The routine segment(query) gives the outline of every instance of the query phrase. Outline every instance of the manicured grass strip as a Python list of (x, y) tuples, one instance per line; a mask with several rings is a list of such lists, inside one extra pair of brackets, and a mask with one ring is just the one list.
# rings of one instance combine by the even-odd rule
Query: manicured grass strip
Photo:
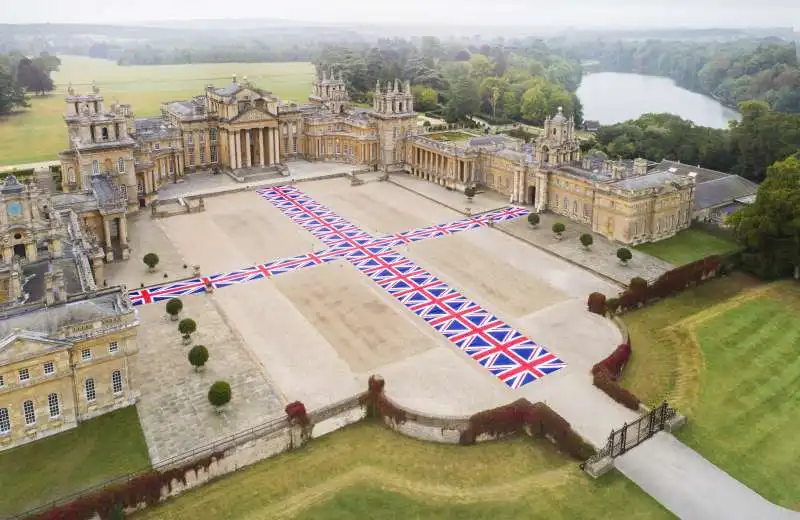
[(136, 117), (159, 115), (161, 103), (175, 100), (186, 99), (203, 93), (206, 85), (224, 86), (230, 83), (232, 74), (236, 73), (240, 81), (245, 76), (257, 86), (273, 92), (284, 100), (305, 101), (311, 89), (314, 67), (309, 63), (234, 63), (120, 67), (113, 61), (77, 56), (61, 55), (62, 64), (59, 71), (52, 74), (57, 90), (49, 96), (31, 96), (31, 108), (0, 119), (0, 165), (57, 160), (57, 154), (67, 147), (66, 125), (63, 120), (66, 105), (64, 99), (70, 80), (78, 93), (91, 92), (91, 82), (95, 80), (108, 107), (116, 99), (122, 104), (131, 104)]
[(696, 416), (679, 435), (682, 440), (732, 475), (770, 500), (783, 506), (800, 510), (800, 478), (797, 473), (797, 462), (800, 458), (800, 445), (796, 434), (800, 429), (800, 359), (798, 352), (800, 342), (800, 289), (794, 302), (763, 299), (748, 301), (702, 324), (697, 331), (698, 341), (704, 351), (705, 369)]
[(634, 247), (638, 250), (679, 266), (713, 255), (730, 253), (738, 249), (738, 244), (696, 229), (685, 229), (672, 238), (649, 244), (641, 245)]
[(12, 515), (113, 478), (147, 468), (150, 464), (146, 444), (135, 407), (131, 406), (82, 423), (76, 429), (23, 446), (0, 453), (0, 504), (0, 517)]
[[(454, 518), (458, 513), (463, 518), (475, 518), (473, 514), (463, 515), (469, 502), (485, 509), (496, 504), (504, 519), (532, 518), (529, 501), (540, 500), (539, 511), (562, 511), (563, 518), (612, 518), (622, 510), (642, 518), (668, 518), (668, 514), (659, 504), (621, 477), (594, 481), (579, 471), (577, 464), (558, 453), (548, 441), (520, 437), (467, 447), (426, 443), (401, 436), (376, 423), (360, 423), (313, 441), (302, 449), (267, 460), (136, 516), (140, 519), (232, 519), (293, 518), (301, 514), (305, 518), (435, 518)], [(412, 507), (411, 514), (404, 512), (405, 507)], [(330, 510), (331, 517), (319, 512)], [(329, 508), (323, 504), (334, 499)], [(316, 503), (320, 509), (309, 510)], [(561, 518), (553, 513), (547, 518)], [(395, 516), (384, 516), (393, 511)]]

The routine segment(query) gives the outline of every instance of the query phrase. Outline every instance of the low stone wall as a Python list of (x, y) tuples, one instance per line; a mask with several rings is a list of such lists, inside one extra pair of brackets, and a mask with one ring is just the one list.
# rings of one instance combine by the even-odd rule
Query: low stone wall
[[(449, 444), (459, 444), (462, 434), (469, 426), (469, 417), (441, 416), (428, 415), (397, 405), (388, 396), (384, 396), (389, 405), (403, 414), (403, 420), (399, 421), (389, 416), (384, 416), (383, 421), (388, 427), (406, 436), (425, 441)], [(492, 440), (488, 437), (475, 440)]]
[(358, 422), (366, 418), (367, 412), (366, 407), (362, 405), (362, 394), (355, 396), (314, 411), (308, 414), (310, 422), (310, 438), (318, 438), (351, 424)]

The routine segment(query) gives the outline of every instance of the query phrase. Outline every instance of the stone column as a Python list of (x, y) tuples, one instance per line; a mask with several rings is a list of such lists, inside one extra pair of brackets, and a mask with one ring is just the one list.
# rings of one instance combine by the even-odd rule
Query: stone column
[(127, 245), (128, 241), (127, 226), (127, 219), (125, 214), (122, 214), (120, 218), (120, 241), (123, 246)]
[(96, 284), (100, 287), (102, 287), (104, 283), (103, 263), (101, 258), (93, 258), (91, 262), (92, 269)]
[(259, 155), (259, 161), (261, 168), (265, 167), (264, 146), (264, 133), (265, 133), (263, 128), (259, 128), (258, 131)]
[(275, 157), (275, 150), (274, 143), (273, 134), (275, 130), (274, 128), (269, 128), (267, 134), (267, 138), (269, 150), (269, 164), (272, 165), (276, 164)]
[(103, 223), (105, 244), (106, 256), (106, 261), (113, 261), (114, 257), (113, 250), (111, 245), (110, 226), (107, 218), (103, 216)]
[(25, 245), (26, 256), (27, 260), (32, 262), (37, 260), (37, 249), (35, 241), (29, 243)]
[(251, 152), (251, 129), (245, 129), (245, 163), (248, 168), (253, 166), (253, 160)]
[(239, 130), (235, 130), (235, 161), (237, 169), (242, 168), (241, 151), (241, 135)]
[(233, 132), (228, 131), (229, 150), (229, 154), (230, 166), (233, 170), (236, 168), (235, 141), (235, 137)]
[(275, 162), (278, 163), (280, 162), (280, 147), (279, 132), (277, 127), (276, 129), (275, 127), (273, 137), (274, 135), (275, 158)]

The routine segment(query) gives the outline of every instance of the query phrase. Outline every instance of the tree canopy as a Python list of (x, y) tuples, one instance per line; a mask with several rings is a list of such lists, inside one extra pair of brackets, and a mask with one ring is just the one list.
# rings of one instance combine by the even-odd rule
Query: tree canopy
[(774, 164), (768, 168), (766, 178), (758, 189), (755, 202), (729, 216), (729, 222), (740, 241), (746, 248), (743, 254), (743, 261), (745, 265), (761, 276), (769, 278), (793, 275), (796, 279), (800, 279), (800, 156), (795, 155)]

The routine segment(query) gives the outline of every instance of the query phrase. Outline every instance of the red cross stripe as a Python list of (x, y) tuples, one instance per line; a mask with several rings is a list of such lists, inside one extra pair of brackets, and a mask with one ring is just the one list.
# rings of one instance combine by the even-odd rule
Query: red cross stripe
[(470, 330), (454, 335), (449, 338), (451, 341), (456, 342), (465, 339), (470, 336), (474, 335), (478, 335), (490, 344), (499, 346), (500, 344), (491, 337), (486, 334), (486, 331), (499, 325), (504, 325), (504, 323), (493, 316), (492, 319), (487, 323), (481, 326), (477, 327), (470, 322), (468, 326)]
[[(470, 322), (464, 318), (464, 315), (481, 309), (480, 306), (473, 302), (469, 302), (463, 309), (457, 312), (452, 312), (452, 308), (447, 315), (432, 319), (429, 323), (430, 325), (435, 326), (450, 320), (456, 319), (461, 323), (470, 326)], [(439, 299), (437, 299), (435, 303), (442, 303), (455, 297), (462, 297), (458, 292)], [(411, 310), (416, 310), (412, 307), (410, 307)]]
[(523, 372), (528, 371), (534, 374), (537, 379), (547, 375), (538, 368), (542, 364), (558, 359), (552, 353), (548, 352), (543, 356), (532, 361), (526, 361), (511, 351), (504, 351), (503, 353), (513, 359), (517, 364), (517, 366), (499, 374), (498, 377), (504, 381), (513, 377)]

